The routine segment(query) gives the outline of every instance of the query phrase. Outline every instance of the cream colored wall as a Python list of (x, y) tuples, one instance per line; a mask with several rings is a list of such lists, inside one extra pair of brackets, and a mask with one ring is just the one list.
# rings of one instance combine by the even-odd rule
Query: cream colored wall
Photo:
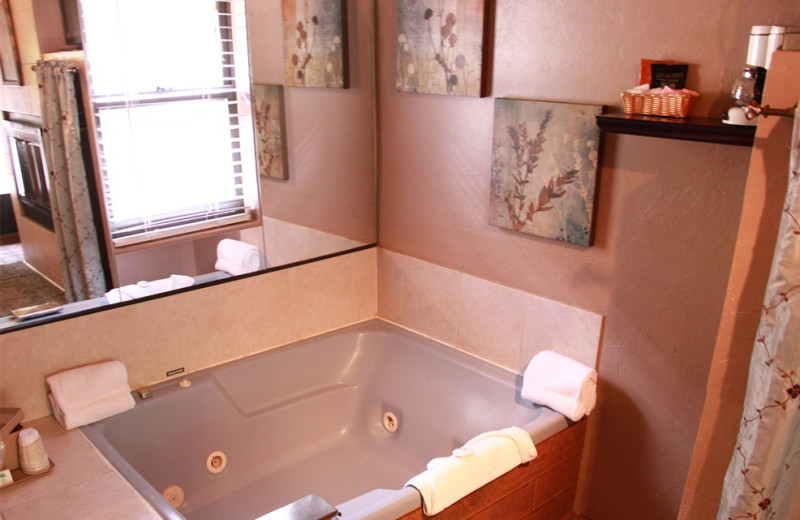
[(728, 106), (729, 87), (743, 66), (751, 24), (800, 23), (800, 3), (787, 0), (765, 3), (714, 1), (635, 2), (630, 0), (547, 2), (531, 0), (498, 0), (495, 4), (491, 98), (479, 99), (403, 94), (394, 92), (396, 22), (393, 2), (378, 2), (380, 185), (380, 245), (384, 249), (606, 316), (599, 362), (599, 408), (590, 420), (578, 510), (593, 520), (672, 520), (677, 518), (703, 409), (707, 378), (722, 310), (745, 187), (750, 148), (619, 135), (605, 135), (598, 192), (595, 245), (587, 249), (494, 228), (487, 223), (491, 161), (493, 98), (502, 97), (609, 105), (621, 111), (620, 92), (636, 84), (640, 58), (681, 60), (690, 64), (689, 86), (701, 92), (697, 115), (720, 115)]
[(0, 407), (22, 407), (28, 420), (50, 414), (46, 396), (45, 376), (68, 368), (117, 358), (127, 366), (131, 388), (136, 388), (165, 380), (167, 371), (182, 368), (188, 373), (373, 317), (377, 314), (377, 251), (373, 249), (162, 298), (0, 335)]

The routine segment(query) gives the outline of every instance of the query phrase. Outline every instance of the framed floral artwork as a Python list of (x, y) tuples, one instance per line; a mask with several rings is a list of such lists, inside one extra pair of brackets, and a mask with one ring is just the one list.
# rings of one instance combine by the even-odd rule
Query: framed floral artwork
[(488, 12), (488, 2), (481, 0), (398, 0), (396, 70), (396, 91), (403, 92), (479, 97), (486, 95), (486, 39)]
[(498, 227), (590, 247), (593, 236), (594, 205), (597, 177), (600, 132), (596, 124), (596, 116), (602, 113), (603, 106), (508, 99), (495, 99), (489, 223)]
[(10, 85), (22, 85), (19, 54), (8, 0), (0, 0), (0, 73), (2, 74), (3, 84)]
[(278, 179), (288, 179), (288, 167), (283, 96), (283, 87), (279, 85), (253, 85), (254, 112), (256, 129), (257, 152), (258, 166), (260, 175)]
[(282, 0), (284, 55), (286, 86), (303, 87), (348, 88), (348, 58), (346, 34), (347, 30), (345, 0)]

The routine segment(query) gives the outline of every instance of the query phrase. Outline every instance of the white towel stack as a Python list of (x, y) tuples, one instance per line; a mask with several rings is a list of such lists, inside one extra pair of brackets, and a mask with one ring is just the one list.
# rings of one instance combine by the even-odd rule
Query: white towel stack
[(189, 276), (173, 274), (168, 278), (152, 281), (141, 281), (136, 284), (126, 285), (107, 292), (105, 296), (109, 303), (117, 303), (147, 296), (171, 290), (187, 287), (194, 284), (194, 278)]
[(435, 515), (465, 496), (514, 468), (520, 464), (535, 459), (537, 453), (529, 434), (520, 428), (512, 427), (478, 435), (453, 452), (452, 456), (433, 459), (427, 464), (427, 470), (410, 479), (406, 484), (417, 489), (421, 494), (425, 515)]
[(133, 408), (135, 404), (128, 385), (128, 376), (124, 364), (118, 361), (111, 361), (84, 366), (64, 371), (46, 378), (51, 391), (48, 396), (56, 419), (66, 430), (85, 425)]
[(217, 250), (217, 260), (215, 265), (215, 269), (227, 272), (234, 276), (256, 271), (265, 267), (266, 262), (262, 253), (256, 246), (236, 240), (230, 239), (223, 239), (218, 243)]
[(548, 406), (573, 421), (579, 420), (593, 410), (596, 404), (596, 394), (597, 374), (595, 370), (580, 363), (568, 357), (548, 350), (535, 354), (525, 371), (521, 393), (521, 397), (534, 403)]

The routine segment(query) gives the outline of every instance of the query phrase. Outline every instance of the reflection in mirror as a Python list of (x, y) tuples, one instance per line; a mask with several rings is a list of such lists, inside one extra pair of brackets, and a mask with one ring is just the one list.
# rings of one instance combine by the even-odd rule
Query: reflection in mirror
[[(67, 310), (81, 310), (116, 300), (111, 289), (128, 288), (137, 294), (185, 285), (187, 277), (195, 284), (231, 275), (218, 266), (218, 246), (224, 238), (258, 246), (262, 265), (272, 268), (374, 243), (376, 236), (373, 136), (373, 9), (371, 0), (346, 1), (350, 50), (350, 89), (284, 88), (288, 180), (258, 176), (255, 160), (250, 85), (280, 85), (284, 83), (281, 0), (246, 0), (246, 12), (251, 67), (241, 67), (236, 76), (222, 74), (222, 83), (237, 84), (234, 93), (215, 91), (205, 83), (220, 83), (212, 74), (198, 80), (202, 84), (187, 87), (197, 96), (177, 95), (177, 84), (193, 76), (188, 72), (174, 74), (170, 82), (149, 77), (153, 70), (178, 71), (181, 63), (196, 73), (220, 47), (218, 39), (203, 51), (203, 41), (174, 37), (188, 32), (175, 20), (187, 20), (201, 2), (182, 0), (179, 12), (160, 17), (172, 25), (159, 31), (153, 24), (152, 15), (132, 33), (114, 32), (132, 45), (132, 56), (119, 41), (105, 60), (94, 59), (90, 18), (84, 12), (85, 46), (74, 40), (75, 29), (63, 24), (62, 7), (69, 12), (70, 0), (34, 0), (33, 21), (22, 25), (19, 46), (38, 44), (43, 60), (67, 60), (78, 70), (90, 128), (99, 122), (98, 143), (87, 137), (89, 151), (100, 149), (104, 154), (89, 153), (86, 162), (102, 191), (94, 209), (103, 225), (98, 228), (108, 281), (105, 295), (67, 306)], [(128, 207), (138, 211), (151, 206), (162, 192), (170, 199), (211, 183), (201, 172), (211, 159), (191, 163), (172, 153), (181, 141), (195, 142), (195, 152), (227, 143), (224, 154), (242, 159), (233, 166), (253, 173), (250, 186), (245, 179), (235, 190), (242, 197), (224, 197), (222, 217), (235, 220), (229, 227), (207, 227), (207, 217), (188, 223), (193, 234), (168, 232), (158, 221), (164, 210), (131, 217)], [(58, 260), (56, 233), (26, 214), (8, 154), (9, 172), (0, 176), (0, 189), (10, 197), (17, 230), (9, 232), (4, 224), (0, 286), (10, 287), (7, 265), (35, 267), (39, 281), (43, 276), (64, 288), (63, 270)], [(39, 96), (31, 63), (23, 63), (24, 87), (2, 87), (1, 104), (7, 124), (37, 129), (42, 123), (41, 107), (24, 100)], [(109, 200), (109, 192), (131, 196), (144, 175), (162, 166), (188, 173), (177, 185), (149, 188), (134, 195), (127, 207), (124, 199)], [(0, 298), (0, 331), (29, 323), (6, 317), (11, 309), (58, 299), (53, 296), (35, 296), (29, 301), (6, 302), (6, 290)], [(151, 103), (158, 96), (171, 98), (184, 106), (200, 101), (210, 107), (174, 112), (169, 122), (162, 115), (152, 118)], [(213, 112), (211, 100), (224, 109), (226, 123), (215, 125), (194, 120), (181, 130), (173, 116)], [(134, 185), (119, 184), (109, 172), (114, 161), (127, 167), (133, 162), (145, 164)], [(120, 147), (120, 142), (131, 142), (152, 149), (152, 144), (131, 135), (136, 124), (151, 125), (146, 135), (155, 136), (163, 155)], [(84, 0), (84, 11), (117, 3), (106, 0)], [(242, 1), (209, 2), (234, 12)], [(184, 47), (171, 56), (164, 49), (177, 38)], [(125, 64), (120, 70), (99, 81), (115, 62)], [(102, 27), (114, 27), (107, 12), (99, 19)], [(145, 58), (148, 47), (166, 59)], [(210, 135), (220, 136), (199, 147), (196, 141)], [(247, 53), (233, 57), (235, 65), (247, 62)], [(230, 23), (230, 37), (246, 27)], [(221, 26), (226, 19), (215, 11), (214, 22)], [(214, 196), (230, 192), (217, 186), (212, 191)], [(190, 138), (190, 129), (208, 129)], [(156, 11), (166, 9), (165, 2), (156, 2)], [(115, 131), (125, 136), (122, 140), (112, 141)], [(22, 288), (22, 295), (33, 294), (33, 289)], [(142, 9), (146, 2), (133, 2)], [(231, 120), (239, 124), (232, 131)], [(118, 150), (110, 160), (110, 150)]]

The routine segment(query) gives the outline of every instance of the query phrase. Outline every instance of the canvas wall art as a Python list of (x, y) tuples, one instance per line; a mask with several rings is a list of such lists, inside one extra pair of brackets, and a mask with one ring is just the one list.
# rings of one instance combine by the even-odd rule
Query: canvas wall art
[(282, 0), (285, 73), (287, 86), (303, 87), (348, 88), (348, 67), (346, 39), (346, 19), (345, 0)]
[(8, 0), (0, 0), (0, 74), (2, 74), (3, 84), (10, 85), (22, 85), (19, 54), (12, 21), (11, 12)]
[(259, 172), (263, 176), (281, 179), (288, 179), (288, 169), (286, 148), (284, 107), (283, 102), (283, 87), (279, 85), (254, 85), (253, 90), (258, 162)]
[(496, 99), (495, 104), (490, 206), (490, 224), (503, 228), (584, 246), (591, 246), (600, 136), (595, 117), (602, 113), (602, 106), (505, 99)]
[(406, 92), (479, 97), (485, 95), (485, 63), (484, 44), (486, 16), (486, 5), (484, 0), (398, 0), (396, 91)]

